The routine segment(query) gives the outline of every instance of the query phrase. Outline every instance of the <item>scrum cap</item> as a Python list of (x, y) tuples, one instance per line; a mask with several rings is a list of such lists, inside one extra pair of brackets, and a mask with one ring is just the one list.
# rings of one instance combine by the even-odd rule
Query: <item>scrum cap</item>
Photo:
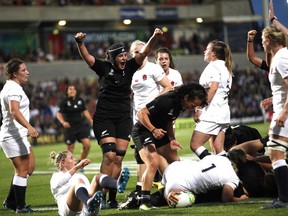
[(108, 60), (114, 65), (115, 65), (115, 59), (118, 55), (122, 53), (127, 52), (125, 48), (122, 44), (115, 44), (111, 46), (110, 46), (107, 51), (108, 56)]

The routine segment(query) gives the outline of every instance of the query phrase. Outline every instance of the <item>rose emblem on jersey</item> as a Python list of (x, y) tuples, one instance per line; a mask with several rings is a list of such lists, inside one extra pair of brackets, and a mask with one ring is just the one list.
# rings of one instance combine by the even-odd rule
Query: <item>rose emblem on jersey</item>
[(171, 83), (172, 87), (173, 87), (175, 83), (173, 82), (175, 81), (171, 81)]
[(144, 81), (147, 80), (147, 75), (145, 73), (142, 77), (142, 78)]

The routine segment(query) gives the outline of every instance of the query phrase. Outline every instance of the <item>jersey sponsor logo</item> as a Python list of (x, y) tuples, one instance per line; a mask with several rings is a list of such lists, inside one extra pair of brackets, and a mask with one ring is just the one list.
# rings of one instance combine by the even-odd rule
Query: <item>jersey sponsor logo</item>
[(70, 101), (67, 101), (67, 106), (71, 106), (72, 105)]
[(82, 105), (82, 101), (80, 100), (78, 100), (77, 104), (80, 105)]

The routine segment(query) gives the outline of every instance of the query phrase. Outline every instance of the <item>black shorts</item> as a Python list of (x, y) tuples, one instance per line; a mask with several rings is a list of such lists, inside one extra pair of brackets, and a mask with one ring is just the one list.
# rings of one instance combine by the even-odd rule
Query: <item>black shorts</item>
[(156, 148), (169, 144), (170, 141), (169, 140), (168, 136), (166, 135), (160, 139), (156, 139), (150, 131), (143, 126), (137, 123), (136, 123), (133, 128), (132, 131), (132, 138), (136, 147), (138, 150), (139, 151), (145, 146), (151, 144), (155, 144)]
[(82, 125), (81, 127), (74, 128), (76, 127), (66, 128), (64, 130), (64, 136), (65, 142), (68, 146), (70, 144), (74, 144), (76, 141), (81, 142), (82, 139), (86, 138), (90, 138), (90, 126), (86, 125)]
[(132, 119), (130, 113), (126, 113), (116, 116), (107, 115), (101, 114), (97, 114), (97, 112), (96, 112), (93, 117), (93, 128), (95, 136), (98, 141), (99, 144), (100, 140), (107, 137), (113, 137), (123, 139), (129, 141), (130, 141), (130, 137), (132, 128)]

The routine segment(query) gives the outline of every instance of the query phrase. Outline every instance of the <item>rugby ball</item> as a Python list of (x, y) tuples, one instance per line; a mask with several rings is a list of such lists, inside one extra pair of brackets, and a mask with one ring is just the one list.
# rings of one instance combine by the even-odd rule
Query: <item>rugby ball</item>
[(170, 206), (172, 207), (179, 208), (188, 207), (192, 206), (195, 202), (195, 196), (190, 192), (184, 192), (182, 191), (181, 193), (176, 195), (177, 199), (178, 199), (178, 203), (176, 205)]

